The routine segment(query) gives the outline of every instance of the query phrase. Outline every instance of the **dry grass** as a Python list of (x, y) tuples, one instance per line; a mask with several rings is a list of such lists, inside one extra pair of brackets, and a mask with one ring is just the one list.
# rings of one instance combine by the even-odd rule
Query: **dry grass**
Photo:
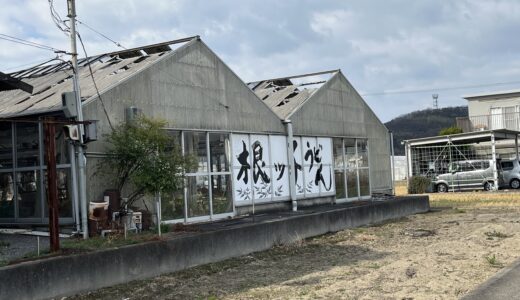
[(491, 276), (501, 268), (517, 259), (520, 246), (520, 223), (517, 223), (520, 207), (472, 208), (462, 213), (453, 209), (439, 209), (434, 212), (416, 215), (374, 226), (355, 228), (308, 239), (295, 236), (293, 244), (279, 245), (269, 250), (198, 267), (146, 280), (132, 282), (73, 297), (67, 299), (292, 299), (458, 299)]
[[(505, 190), (506, 191), (490, 192), (483, 191), (467, 192), (432, 193), (426, 194), (429, 195), (430, 203), (432, 207), (512, 207), (516, 207), (520, 206), (520, 192)], [(407, 190), (406, 181), (399, 181), (395, 183), (396, 195), (401, 196), (408, 195)]]

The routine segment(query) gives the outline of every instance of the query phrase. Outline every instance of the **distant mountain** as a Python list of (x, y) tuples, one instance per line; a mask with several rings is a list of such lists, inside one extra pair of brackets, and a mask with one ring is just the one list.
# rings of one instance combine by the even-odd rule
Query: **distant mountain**
[(468, 115), (468, 111), (467, 106), (461, 106), (457, 107), (449, 107), (438, 109), (429, 109), (412, 112), (398, 117), (386, 123), (385, 124), (387, 128), (393, 132), (394, 138), (394, 147), (395, 155), (404, 155), (404, 147), (401, 143), (401, 141), (411, 139), (438, 135), (439, 131), (444, 128), (454, 126), (456, 123), (456, 117), (463, 117)]

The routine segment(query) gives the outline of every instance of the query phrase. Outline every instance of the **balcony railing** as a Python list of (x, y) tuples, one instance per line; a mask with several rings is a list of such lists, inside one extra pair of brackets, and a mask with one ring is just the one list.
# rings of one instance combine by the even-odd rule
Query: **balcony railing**
[(494, 114), (477, 116), (465, 117), (457, 117), (456, 119), (457, 127), (461, 128), (465, 132), (470, 132), (488, 130), (504, 129), (515, 130), (520, 130), (520, 113), (516, 112), (514, 113), (510, 113)]

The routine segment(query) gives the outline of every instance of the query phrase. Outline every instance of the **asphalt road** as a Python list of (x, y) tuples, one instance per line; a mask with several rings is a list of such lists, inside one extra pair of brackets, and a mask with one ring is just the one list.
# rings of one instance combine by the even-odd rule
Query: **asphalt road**
[(520, 258), (513, 263), (502, 270), (461, 299), (465, 300), (483, 300), (520, 299)]

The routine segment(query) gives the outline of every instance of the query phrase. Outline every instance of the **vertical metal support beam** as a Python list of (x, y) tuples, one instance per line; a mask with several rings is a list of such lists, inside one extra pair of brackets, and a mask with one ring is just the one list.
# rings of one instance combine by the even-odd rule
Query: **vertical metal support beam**
[(395, 160), (394, 145), (393, 132), (391, 131), (389, 131), (390, 135), (390, 144), (391, 150), (390, 148), (391, 158), (391, 181), (392, 195), (396, 196), (395, 195)]
[(497, 165), (496, 146), (495, 136), (494, 132), (491, 132), (491, 142), (492, 152), (493, 180), (494, 181), (493, 190), (497, 191), (498, 189), (498, 178)]
[(412, 167), (412, 160), (411, 147), (409, 143), (405, 143), (406, 156), (407, 162), (407, 190), (409, 190), (409, 185), (410, 179), (412, 175), (413, 168)]
[(58, 208), (57, 185), (56, 155), (55, 152), (55, 125), (52, 118), (48, 118), (44, 121), (45, 137), (45, 159), (47, 167), (47, 197), (49, 213), (50, 248), (51, 252), (55, 252), (59, 250), (59, 231)]
[(159, 238), (162, 234), (161, 229), (162, 215), (161, 198), (161, 194), (160, 192), (156, 192), (155, 196), (156, 200), (157, 219), (157, 227)]
[[(451, 165), (452, 166), (453, 161), (452, 160), (452, 147), (451, 149), (452, 144), (451, 140), (448, 136), (448, 143), (449, 161), (448, 167), (449, 169)], [(451, 182), (452, 192), (455, 192), (454, 177), (455, 176), (450, 176), (451, 180)], [(450, 171), (451, 173), (451, 170)]]
[(518, 134), (515, 134), (515, 146), (516, 160), (519, 160), (520, 156), (519, 158), (520, 154), (518, 152)]
[(296, 185), (296, 181), (295, 172), (297, 172), (295, 169), (295, 163), (293, 143), (293, 131), (292, 124), (290, 120), (284, 120), (283, 122), (286, 128), (287, 136), (287, 156), (289, 168), (289, 175), (290, 197), (293, 211), (297, 211)]
[(73, 206), (75, 218), (76, 230), (78, 233), (81, 232), (80, 208), (79, 201), (78, 191), (77, 172), (76, 166), (77, 160), (74, 145), (71, 143), (69, 143), (69, 150), (71, 169), (72, 194), (73, 200)]
[(210, 145), (209, 132), (205, 132), (206, 146), (206, 159), (208, 164), (207, 169), (208, 185), (209, 205), (209, 216), (210, 220), (213, 220), (213, 204), (212, 183), (213, 185), (211, 174), (211, 162)]

